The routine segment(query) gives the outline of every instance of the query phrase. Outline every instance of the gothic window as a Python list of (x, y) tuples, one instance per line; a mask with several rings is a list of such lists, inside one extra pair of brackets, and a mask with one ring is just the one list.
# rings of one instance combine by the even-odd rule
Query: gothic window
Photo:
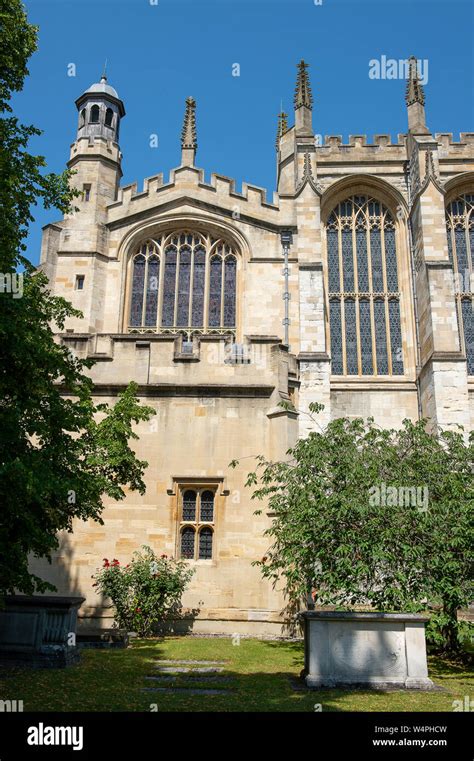
[(327, 250), (327, 272), (329, 299), (329, 324), (333, 375), (357, 376), (374, 375), (404, 375), (403, 363), (396, 244), (395, 223), (390, 211), (377, 200), (364, 195), (354, 195), (337, 205), (329, 217), (326, 226)]
[(473, 291), (474, 273), (474, 193), (469, 194), (463, 194), (449, 204), (446, 212), (448, 248), (449, 256), (453, 266), (459, 330), (463, 349), (466, 355), (469, 375), (474, 375), (474, 295)]
[(213, 553), (214, 526), (215, 514), (214, 508), (215, 492), (208, 488), (183, 488), (180, 493), (181, 506), (180, 511), (180, 554), (182, 558), (193, 560), (212, 559)]
[(98, 105), (93, 105), (90, 110), (90, 117), (89, 121), (92, 123), (97, 123), (99, 122), (99, 118), (100, 110)]
[(80, 125), (78, 126), (82, 127), (85, 125), (86, 117), (86, 110), (84, 109), (82, 109), (80, 113)]
[(133, 332), (154, 332), (182, 334), (188, 342), (195, 333), (214, 333), (235, 335), (236, 318), (237, 257), (230, 245), (224, 240), (217, 240), (205, 235), (183, 231), (178, 231), (141, 244), (132, 257), (130, 280), (129, 330)]
[(112, 127), (113, 117), (113, 111), (110, 107), (106, 109), (105, 121), (105, 125), (109, 127)]

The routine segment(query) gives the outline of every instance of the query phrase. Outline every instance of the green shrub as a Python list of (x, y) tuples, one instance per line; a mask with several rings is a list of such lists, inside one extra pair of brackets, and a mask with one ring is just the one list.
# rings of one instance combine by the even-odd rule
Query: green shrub
[[(426, 625), (426, 639), (428, 650), (434, 653), (441, 653), (447, 649), (447, 639), (446, 629), (450, 624), (450, 618), (441, 610), (431, 613), (429, 621)], [(456, 627), (457, 640), (459, 644), (459, 650), (472, 654), (474, 641), (474, 625), (468, 621), (458, 619)]]
[(110, 598), (115, 609), (115, 626), (136, 632), (141, 636), (151, 636), (165, 620), (176, 615), (181, 608), (181, 598), (194, 572), (184, 560), (177, 560), (166, 555), (157, 556), (149, 546), (143, 546), (140, 551), (135, 552), (130, 563), (123, 567), (117, 559), (110, 561), (105, 557), (102, 569), (96, 574), (94, 587), (104, 596)]

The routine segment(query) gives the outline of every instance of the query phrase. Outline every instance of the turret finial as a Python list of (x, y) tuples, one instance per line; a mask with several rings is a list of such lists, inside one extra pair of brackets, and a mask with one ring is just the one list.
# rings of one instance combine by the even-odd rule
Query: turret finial
[(302, 59), (297, 65), (298, 71), (294, 99), (294, 105), (296, 110), (303, 106), (309, 109), (312, 109), (312, 102), (313, 102), (309, 77), (307, 72), (308, 64)]
[(408, 116), (408, 129), (411, 134), (429, 134), (429, 130), (426, 125), (426, 120), (424, 104), (425, 102), (423, 87), (420, 79), (417, 59), (413, 56), (411, 56), (408, 63), (409, 64), (405, 97), (407, 106)]
[(106, 57), (104, 64), (103, 71), (100, 82), (107, 82), (107, 73), (106, 75), (107, 67), (107, 59)]
[(281, 137), (287, 132), (288, 128), (288, 124), (287, 117), (288, 119), (288, 114), (284, 112), (281, 106), (281, 110), (278, 116), (278, 121), (276, 141), (276, 150), (279, 151)]
[(417, 60), (414, 56), (411, 56), (409, 60), (409, 67), (406, 90), (406, 95), (405, 97), (407, 106), (417, 103), (424, 105), (425, 101), (423, 87), (420, 80), (418, 71)]
[(181, 136), (182, 158), (182, 165), (188, 165), (193, 166), (197, 145), (196, 120), (195, 115), (196, 101), (191, 96), (186, 99), (186, 106), (183, 126)]

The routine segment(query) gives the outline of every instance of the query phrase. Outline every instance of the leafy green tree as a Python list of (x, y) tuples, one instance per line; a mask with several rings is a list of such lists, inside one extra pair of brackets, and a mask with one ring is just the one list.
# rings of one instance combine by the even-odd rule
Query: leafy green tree
[[(133, 424), (148, 419), (154, 410), (139, 405), (136, 386), (130, 385), (112, 408), (92, 401), (93, 386), (86, 374), (93, 362), (75, 358), (66, 347), (55, 341), (52, 325), (61, 332), (68, 316), (82, 316), (65, 300), (50, 294), (46, 276), (36, 270), (25, 257), (25, 240), (36, 202), (68, 213), (76, 193), (69, 188), (70, 172), (60, 175), (44, 174), (45, 160), (28, 152), (28, 140), (41, 132), (34, 127), (21, 125), (13, 115), (9, 101), (13, 92), (21, 90), (27, 72), (27, 60), (37, 47), (37, 29), (28, 23), (22, 4), (17, 0), (0, 0), (0, 279), (0, 570), (0, 595), (15, 590), (28, 593), (45, 590), (52, 587), (28, 571), (28, 556), (48, 557), (57, 546), (56, 533), (62, 529), (71, 530), (74, 518), (100, 520), (103, 495), (122, 500), (125, 486), (144, 493), (143, 473), (147, 463), (137, 459), (128, 442), (134, 437)], [(22, 267), (22, 288), (14, 292), (7, 286)]]
[[(366, 605), (384, 611), (420, 611), (439, 604), (438, 622), (441, 627), (443, 647), (451, 651), (459, 647), (457, 612), (473, 599), (472, 569), (474, 488), (473, 477), (474, 433), (467, 440), (462, 431), (439, 431), (437, 436), (426, 431), (426, 421), (412, 422), (405, 420), (400, 430), (384, 430), (369, 421), (341, 419), (331, 421), (326, 429), (312, 433), (289, 450), (287, 462), (271, 462), (258, 456), (256, 469), (248, 476), (247, 485), (254, 489), (253, 498), (266, 500), (274, 521), (265, 532), (272, 542), (266, 556), (257, 562), (266, 578), (284, 585), (290, 606), (299, 606), (311, 591), (315, 604), (342, 606)], [(313, 403), (311, 413), (320, 412), (321, 406)]]

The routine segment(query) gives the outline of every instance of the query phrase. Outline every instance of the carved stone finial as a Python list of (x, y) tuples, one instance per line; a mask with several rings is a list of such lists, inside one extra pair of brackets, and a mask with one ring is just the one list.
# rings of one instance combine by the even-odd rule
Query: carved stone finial
[(287, 119), (289, 115), (282, 110), (278, 115), (278, 123), (276, 141), (276, 150), (279, 151), (280, 141), (281, 137), (287, 132), (288, 128), (288, 123)]
[(308, 73), (307, 72), (308, 64), (302, 59), (297, 65), (298, 71), (294, 99), (294, 106), (296, 110), (303, 106), (311, 110), (313, 101)]
[(425, 101), (423, 87), (420, 81), (417, 64), (417, 59), (412, 55), (409, 60), (409, 69), (406, 90), (406, 95), (405, 97), (407, 106), (417, 103), (424, 105)]
[(193, 97), (188, 97), (186, 100), (186, 107), (181, 137), (181, 145), (183, 149), (197, 149), (197, 139), (196, 128), (195, 111), (196, 103)]

